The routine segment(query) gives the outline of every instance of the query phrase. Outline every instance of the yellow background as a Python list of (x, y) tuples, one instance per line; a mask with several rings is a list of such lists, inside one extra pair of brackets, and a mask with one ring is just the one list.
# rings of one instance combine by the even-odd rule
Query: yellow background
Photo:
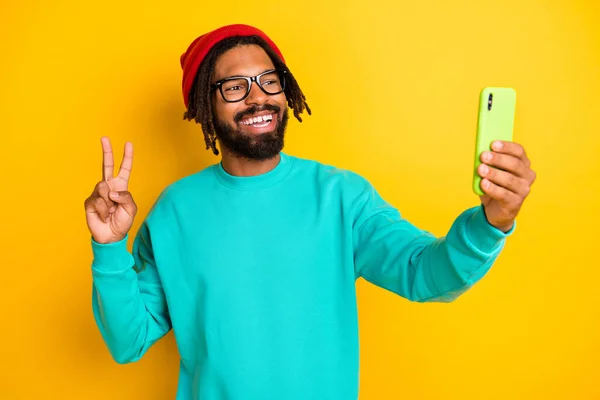
[(0, 253), (0, 399), (174, 399), (179, 361), (172, 334), (157, 344), (140, 363), (121, 366), (112, 362), (92, 318), (89, 235), (85, 224), (83, 202), (101, 176), (101, 135), (110, 135), (119, 159), (125, 140), (133, 141), (135, 152), (131, 189), (140, 208), (134, 232), (163, 187), (218, 160), (205, 148), (199, 126), (182, 120), (179, 57), (193, 38), (222, 24), (241, 22), (260, 26), (280, 47), (315, 113), (301, 124), (291, 119), (286, 152), (354, 170), (368, 178), (411, 222), (442, 236), (459, 213), (479, 201), (469, 188), (479, 90), (485, 86), (513, 86), (518, 92), (515, 140), (525, 145), (539, 178), (519, 217), (518, 228), (495, 267), (479, 284), (453, 304), (415, 304), (359, 280), (357, 285), (361, 326), (361, 399), (600, 399), (599, 255), (600, 51), (600, 7), (598, 1), (553, 0), (454, 0), (334, 2), (307, 0), (295, 2), (200, 1), (136, 2), (110, 0), (105, 2), (45, 1), (1, 2), (0, 123), (1, 140)]

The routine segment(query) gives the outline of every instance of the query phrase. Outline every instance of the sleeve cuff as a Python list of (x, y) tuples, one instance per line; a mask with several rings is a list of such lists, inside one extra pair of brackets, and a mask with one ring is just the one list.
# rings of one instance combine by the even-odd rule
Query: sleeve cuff
[(468, 218), (466, 222), (466, 236), (473, 246), (485, 253), (491, 253), (500, 247), (504, 243), (505, 239), (513, 233), (516, 227), (516, 222), (514, 223), (512, 228), (507, 232), (503, 232), (492, 225), (488, 222), (482, 205), (473, 209), (473, 213)]
[(98, 272), (119, 272), (131, 268), (134, 264), (133, 256), (129, 252), (127, 249), (127, 243), (129, 235), (128, 235), (120, 241), (106, 244), (97, 243), (92, 237), (91, 242), (92, 242), (93, 264), (93, 269)]

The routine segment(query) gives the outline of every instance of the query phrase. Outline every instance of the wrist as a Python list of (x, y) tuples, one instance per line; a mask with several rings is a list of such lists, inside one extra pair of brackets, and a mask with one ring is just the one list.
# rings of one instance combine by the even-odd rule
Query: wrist
[[(493, 227), (499, 230), (504, 233), (506, 233), (510, 231), (514, 226), (515, 219), (508, 221), (505, 220), (501, 221), (497, 221), (493, 219), (488, 218), (486, 214), (486, 219), (489, 224)], [(484, 211), (484, 216), (485, 214), (485, 209)]]
[(109, 245), (111, 244), (120, 242), (128, 236), (126, 235), (122, 236), (102, 237), (97, 237), (92, 234), (92, 242), (98, 245)]
[(501, 224), (491, 223), (492, 227), (493, 226), (504, 233), (506, 233), (510, 231), (514, 225), (514, 220), (507, 224)]
[(495, 218), (489, 218), (488, 211), (485, 204), (482, 205), (483, 214), (488, 224), (506, 234), (514, 228), (515, 223), (515, 219), (506, 220), (506, 219), (499, 220)]

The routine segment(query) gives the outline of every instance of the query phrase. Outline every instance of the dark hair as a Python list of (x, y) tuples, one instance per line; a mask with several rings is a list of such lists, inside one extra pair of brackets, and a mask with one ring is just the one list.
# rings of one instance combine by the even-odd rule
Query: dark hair
[(233, 48), (244, 45), (258, 45), (267, 53), (276, 68), (282, 68), (287, 71), (285, 93), (288, 104), (298, 121), (302, 122), (300, 115), (305, 109), (310, 116), (311, 112), (304, 95), (290, 70), (264, 40), (258, 36), (237, 36), (224, 39), (213, 47), (200, 65), (189, 94), (188, 108), (184, 115), (184, 120), (193, 120), (201, 125), (204, 135), (207, 149), (211, 148), (215, 155), (219, 154), (216, 145), (216, 138), (211, 101), (210, 83), (216, 61), (220, 55)]

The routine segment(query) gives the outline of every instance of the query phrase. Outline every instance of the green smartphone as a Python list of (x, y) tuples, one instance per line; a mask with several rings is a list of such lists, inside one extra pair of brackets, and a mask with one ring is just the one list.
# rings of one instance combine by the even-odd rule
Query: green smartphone
[(513, 141), (513, 131), (516, 100), (516, 92), (513, 88), (497, 87), (485, 87), (480, 93), (478, 117), (474, 168), (473, 173), (473, 191), (480, 196), (485, 194), (480, 187), (481, 179), (477, 172), (477, 169), (481, 163), (480, 159), (482, 152), (486, 151), (491, 149), (491, 144), (496, 140), (509, 141)]

